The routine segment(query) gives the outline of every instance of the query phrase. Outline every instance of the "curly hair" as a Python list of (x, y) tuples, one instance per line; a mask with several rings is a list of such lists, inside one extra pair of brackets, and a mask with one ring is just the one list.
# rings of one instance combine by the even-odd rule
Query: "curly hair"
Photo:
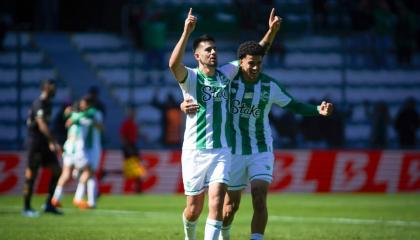
[(195, 51), (198, 47), (201, 42), (211, 42), (215, 43), (216, 42), (214, 38), (206, 34), (204, 35), (203, 35), (195, 39), (194, 39), (192, 48), (193, 50), (194, 53)]
[(254, 41), (248, 41), (243, 43), (238, 47), (237, 54), (238, 59), (242, 59), (243, 58), (247, 55), (260, 56), (264, 56), (265, 52), (265, 49), (258, 43)]

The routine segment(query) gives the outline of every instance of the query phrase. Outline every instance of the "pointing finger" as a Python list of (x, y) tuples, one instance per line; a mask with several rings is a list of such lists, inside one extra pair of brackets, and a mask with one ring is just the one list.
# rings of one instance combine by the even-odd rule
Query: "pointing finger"
[(274, 18), (275, 14), (275, 8), (272, 8), (270, 15), (270, 19), (272, 20)]
[(190, 8), (189, 11), (188, 15), (192, 15), (192, 8)]

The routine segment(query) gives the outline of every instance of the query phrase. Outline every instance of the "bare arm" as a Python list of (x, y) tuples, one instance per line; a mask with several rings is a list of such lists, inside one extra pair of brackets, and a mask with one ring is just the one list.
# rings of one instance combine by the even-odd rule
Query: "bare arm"
[(280, 27), (282, 19), (278, 16), (275, 15), (275, 10), (276, 9), (272, 8), (269, 19), (269, 28), (265, 35), (264, 36), (260, 41), (259, 44), (265, 48), (265, 53), (267, 53), (271, 46)]
[(183, 82), (187, 74), (187, 71), (185, 67), (182, 62), (185, 52), (186, 47), (190, 34), (194, 31), (196, 22), (196, 17), (192, 15), (192, 8), (190, 8), (187, 18), (186, 18), (183, 32), (178, 42), (173, 50), (169, 60), (169, 66), (170, 70), (178, 82)]

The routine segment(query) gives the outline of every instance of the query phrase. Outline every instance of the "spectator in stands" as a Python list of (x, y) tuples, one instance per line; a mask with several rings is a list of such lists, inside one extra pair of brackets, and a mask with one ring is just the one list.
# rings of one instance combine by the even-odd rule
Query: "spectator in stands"
[(417, 29), (419, 29), (418, 18), (413, 12), (408, 9), (404, 3), (400, 1), (396, 1), (397, 13), (397, 20), (395, 36), (396, 56), (399, 65), (403, 67), (411, 66), (412, 55), (415, 50), (416, 46), (416, 39)]
[(380, 101), (376, 103), (372, 109), (369, 102), (365, 101), (364, 103), (365, 113), (370, 122), (371, 131), (370, 132), (370, 139), (371, 147), (376, 148), (383, 148), (387, 147), (388, 139), (388, 127), (390, 122), (390, 118), (389, 114), (388, 107), (384, 101)]
[(141, 174), (137, 174), (140, 164), (138, 144), (139, 128), (136, 121), (136, 114), (135, 107), (131, 106), (128, 110), (128, 114), (126, 118), (121, 125), (120, 130), (120, 137), (122, 146), (122, 150), (124, 159), (124, 176), (129, 179), (135, 179), (135, 192), (139, 193), (143, 190), (141, 186), (142, 182)]
[[(322, 123), (322, 119), (318, 116), (307, 116), (303, 117), (300, 123), (300, 128), (303, 138), (305, 146), (309, 148), (325, 148), (326, 144), (325, 145), (325, 140), (323, 132), (324, 132), (323, 128), (320, 127)], [(316, 105), (317, 101), (314, 99), (310, 99), (308, 104)]]
[(404, 104), (402, 108), (398, 113), (394, 124), (395, 129), (397, 133), (400, 147), (405, 149), (416, 148), (416, 133), (420, 125), (420, 117), (416, 109), (416, 100), (411, 97), (406, 99)]
[(143, 6), (144, 2), (139, 2), (140, 5), (137, 5), (130, 8), (128, 23), (128, 27), (130, 36), (135, 46), (140, 49), (143, 49), (143, 32), (141, 27), (145, 17), (145, 12), (144, 14), (145, 9)]
[(35, 217), (39, 216), (38, 212), (33, 209), (31, 205), (31, 201), (33, 193), (35, 181), (40, 167), (48, 168), (52, 171), (52, 176), (50, 179), (48, 193), (44, 209), (44, 213), (63, 214), (50, 203), (59, 177), (61, 172), (61, 168), (57, 158), (57, 154), (60, 149), (59, 145), (56, 141), (51, 132), (49, 126), (49, 122), (51, 118), (52, 108), (52, 104), (51, 102), (55, 95), (56, 88), (55, 81), (51, 80), (44, 80), (41, 84), (41, 94), (39, 98), (34, 101), (31, 107), (27, 121), (28, 129), (27, 141), (28, 147), (28, 164), (25, 170), (25, 180), (23, 190), (24, 204), (23, 215), (29, 217)]
[(5, 17), (1, 15), (0, 16), (0, 52), (4, 51), (4, 39), (5, 39), (8, 28), (8, 25), (6, 23)]
[(388, 67), (389, 65), (387, 59), (389, 53), (393, 46), (392, 35), (393, 37), (395, 29), (396, 21), (396, 17), (392, 12), (388, 3), (387, 0), (378, 0), (375, 8), (373, 13), (374, 17), (374, 55), (376, 67)]
[[(372, 8), (371, 4), (369, 0), (358, 0), (349, 2), (352, 33), (348, 45), (348, 53), (350, 57), (350, 64), (354, 66), (364, 66), (372, 64), (371, 52), (372, 46), (372, 39), (371, 32), (373, 25), (373, 19)], [(362, 60), (360, 63), (358, 60), (360, 55)]]
[(153, 1), (145, 1), (144, 6), (145, 10), (143, 16), (144, 18), (141, 24), (142, 34), (142, 43), (144, 48), (145, 54), (144, 68), (151, 69), (163, 69), (166, 67), (164, 58), (165, 54), (166, 36), (166, 24), (163, 19), (165, 12)]
[(167, 94), (165, 102), (161, 103), (157, 97), (159, 96), (159, 91), (157, 91), (154, 96), (155, 96), (152, 103), (155, 107), (159, 109), (161, 113), (161, 128), (163, 133), (161, 137), (161, 142), (165, 147), (175, 149), (180, 149), (182, 141), (183, 135), (184, 119), (184, 115), (179, 108), (178, 102), (173, 95), (173, 93), (169, 93)]
[(318, 33), (327, 29), (328, 25), (328, 11), (327, 0), (312, 0), (312, 8), (313, 14), (312, 18), (313, 24), (313, 29), (315, 33)]
[(295, 148), (297, 147), (297, 143), (298, 123), (297, 121), (294, 113), (290, 111), (286, 111), (278, 117), (270, 112), (269, 118), (270, 116), (270, 121), (273, 125), (277, 132), (281, 140), (282, 146), (279, 147), (284, 148)]
[(333, 148), (335, 149), (344, 147), (346, 139), (345, 132), (345, 122), (351, 117), (352, 113), (352, 106), (341, 106), (334, 110), (332, 114), (328, 119), (324, 118), (321, 119), (322, 123), (320, 126), (323, 131), (323, 135), (326, 141), (328, 148)]

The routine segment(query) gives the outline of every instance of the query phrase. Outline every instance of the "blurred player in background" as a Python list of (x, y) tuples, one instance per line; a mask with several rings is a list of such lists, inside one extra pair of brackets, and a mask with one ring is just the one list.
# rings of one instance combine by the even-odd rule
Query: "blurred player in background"
[[(75, 119), (74, 123), (78, 123), (81, 125), (83, 134), (85, 136), (84, 149), (88, 164), (83, 170), (80, 177), (73, 203), (80, 208), (88, 208), (92, 209), (96, 207), (97, 187), (97, 182), (95, 174), (99, 164), (102, 148), (102, 133), (104, 128), (103, 121), (103, 115), (101, 111), (96, 108), (95, 101), (92, 97), (88, 95), (83, 98), (80, 105), (81, 111), (85, 111), (79, 119)], [(83, 200), (86, 188), (87, 186), (87, 203)]]
[[(198, 38), (193, 43), (193, 50), (194, 56), (198, 63), (198, 68), (193, 69), (183, 66), (182, 61), (188, 39), (194, 29), (197, 20), (190, 9), (181, 38), (175, 47), (170, 58), (169, 65), (171, 71), (179, 83), (185, 99), (188, 99), (200, 106), (197, 115), (191, 115), (187, 117), (186, 129), (184, 137), (182, 160), (182, 170), (185, 193), (187, 197), (187, 205), (183, 213), (185, 239), (196, 239), (195, 232), (195, 226), (203, 208), (205, 195), (204, 191), (208, 186), (209, 204), (209, 212), (205, 229), (205, 239), (217, 239), (220, 233), (223, 217), (223, 202), (226, 189), (226, 185), (229, 181), (230, 170), (231, 152), (229, 141), (230, 132), (228, 116), (228, 86), (237, 71), (234, 65), (226, 65), (216, 69), (217, 65), (217, 51), (214, 39), (206, 35)], [(270, 28), (261, 43), (265, 45), (270, 45), (274, 37)]]
[(27, 141), (28, 153), (28, 164), (25, 170), (25, 180), (23, 190), (24, 204), (23, 215), (29, 217), (36, 217), (40, 214), (32, 208), (31, 203), (34, 188), (34, 184), (40, 167), (48, 168), (51, 170), (52, 176), (49, 183), (48, 194), (44, 208), (44, 213), (61, 214), (63, 213), (51, 205), (51, 200), (56, 184), (61, 172), (61, 168), (57, 158), (57, 152), (60, 152), (59, 146), (55, 140), (50, 130), (49, 125), (51, 119), (52, 107), (52, 103), (51, 102), (55, 95), (56, 90), (56, 86), (54, 81), (50, 79), (42, 81), (41, 86), (41, 94), (39, 98), (34, 101), (31, 107), (27, 121), (28, 131)]
[[(68, 137), (64, 145), (63, 162), (64, 167), (51, 201), (52, 205), (57, 207), (61, 206), (60, 200), (62, 199), (64, 185), (68, 182), (74, 169), (80, 173), (79, 181), (73, 201), (74, 205), (80, 208), (94, 208), (96, 205), (96, 182), (94, 173), (99, 162), (101, 148), (100, 143), (100, 132), (102, 128), (102, 117), (100, 112), (93, 107), (93, 101), (89, 95), (81, 99), (79, 105), (79, 111), (73, 111), (66, 122), (68, 129)], [(84, 201), (84, 196), (87, 184), (88, 202)]]
[[(332, 111), (332, 104), (323, 102), (318, 106), (300, 103), (292, 98), (275, 80), (261, 72), (262, 62), (265, 51), (258, 42), (250, 41), (239, 45), (238, 54), (239, 61), (235, 61), (240, 70), (231, 83), (230, 94), (230, 114), (233, 131), (232, 148), (232, 167), (228, 191), (225, 197), (223, 216), (223, 227), (219, 239), (230, 239), (230, 227), (236, 212), (239, 208), (242, 190), (247, 187), (249, 181), (251, 185), (251, 191), (254, 211), (251, 226), (251, 240), (262, 240), (268, 217), (268, 213), (266, 200), (269, 185), (272, 181), (272, 175), (274, 160), (272, 142), (272, 136), (268, 117), (272, 104), (276, 104), (285, 109), (305, 116), (330, 115)], [(189, 110), (190, 115), (198, 106), (185, 101), (182, 105), (183, 111)]]

